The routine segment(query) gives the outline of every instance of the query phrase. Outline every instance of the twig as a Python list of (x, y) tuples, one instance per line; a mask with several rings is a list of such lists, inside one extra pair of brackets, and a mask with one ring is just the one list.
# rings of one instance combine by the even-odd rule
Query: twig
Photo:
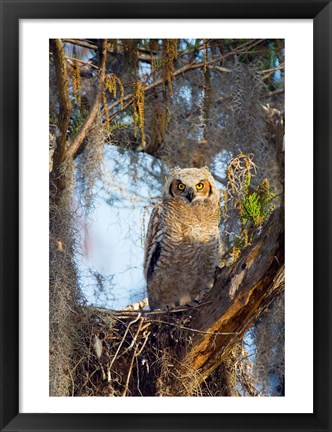
[(284, 93), (286, 91), (283, 89), (284, 88), (273, 91), (269, 92), (267, 95), (268, 98), (276, 96)]
[[(122, 396), (123, 397), (125, 397), (127, 393), (129, 384), (130, 377), (132, 372), (134, 360), (136, 359), (135, 352), (134, 353), (132, 357), (129, 369), (125, 386)], [(136, 346), (135, 350), (136, 352), (136, 348), (137, 348)]]
[[(115, 354), (114, 355), (112, 360), (107, 370), (108, 374), (108, 378), (110, 374), (110, 371), (118, 354), (125, 339), (128, 333), (130, 326), (132, 325), (139, 320), (142, 315), (140, 311), (137, 316), (134, 320), (129, 323), (124, 334), (120, 343)], [(109, 380), (110, 382), (110, 379)]]
[(138, 353), (137, 351), (136, 357), (138, 357), (142, 352), (144, 348), (151, 333), (151, 331), (149, 331), (144, 337), (144, 341), (139, 351)]
[[(122, 396), (125, 397), (127, 393), (129, 384), (129, 382), (133, 367), (133, 364), (135, 359), (138, 346), (139, 345), (136, 345), (131, 361), (128, 373), (124, 390)], [(141, 319), (135, 336), (133, 339), (131, 346), (135, 343), (136, 340), (138, 335), (140, 332), (143, 322)], [(130, 348), (131, 347), (127, 348), (130, 349)]]
[(144, 299), (140, 301), (127, 306), (124, 310), (132, 311), (136, 311), (137, 310), (142, 309), (147, 306), (148, 306), (148, 298), (144, 298)]
[(151, 320), (155, 323), (158, 323), (168, 325), (170, 325), (180, 329), (187, 330), (198, 333), (208, 335), (216, 335), (214, 336), (223, 335), (238, 335), (238, 332), (224, 332), (226, 333), (220, 332), (210, 332), (194, 329), (189, 327), (183, 326), (179, 324), (165, 321), (159, 320)]
[(98, 69), (98, 66), (94, 65), (91, 61), (84, 61), (80, 59), (71, 57), (66, 55), (65, 58), (68, 62), (70, 64), (72, 64), (72, 62), (78, 62), (84, 65), (87, 65), (93, 68)]
[(137, 380), (137, 389), (141, 396), (143, 396), (143, 395), (140, 389), (140, 383), (139, 368), (138, 358), (136, 356), (136, 364)]
[(274, 68), (261, 71), (261, 73), (267, 73), (261, 78), (264, 80), (268, 78), (272, 75), (277, 71), (279, 70), (283, 70), (285, 66), (285, 65), (284, 61), (282, 64)]
[(137, 330), (135, 335), (134, 336), (130, 345), (129, 346), (125, 351), (126, 352), (132, 349), (137, 340), (137, 338), (141, 330), (143, 322), (143, 319), (141, 319)]

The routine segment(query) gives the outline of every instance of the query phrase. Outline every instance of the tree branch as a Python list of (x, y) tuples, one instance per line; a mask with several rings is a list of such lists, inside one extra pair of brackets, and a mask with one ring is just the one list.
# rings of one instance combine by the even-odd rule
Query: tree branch
[[(99, 50), (97, 45), (87, 41), (78, 39), (63, 39), (64, 42), (90, 49), (95, 51)], [(138, 59), (141, 61), (150, 63), (151, 61), (151, 55), (147, 54), (151, 51), (143, 48), (139, 47), (136, 49), (143, 54), (138, 55)], [(108, 52), (112, 54), (121, 53), (123, 53), (123, 49), (113, 50), (115, 49), (108, 48), (107, 51)]]
[(280, 89), (278, 89), (274, 91), (269, 92), (267, 95), (268, 98), (277, 96), (284, 93), (285, 89), (284, 91), (284, 88)]
[(101, 99), (102, 93), (104, 89), (105, 73), (106, 64), (107, 44), (107, 40), (103, 39), (101, 48), (100, 53), (100, 67), (99, 78), (95, 98), (88, 115), (75, 139), (70, 146), (67, 151), (65, 157), (69, 158), (73, 157), (79, 148), (87, 134), (91, 128), (95, 119), (100, 108)]
[[(242, 45), (236, 49), (224, 55), (209, 61), (205, 63), (204, 62), (192, 63), (186, 65), (180, 68), (174, 72), (173, 76), (175, 77), (183, 74), (192, 70), (204, 68), (204, 66), (208, 66), (226, 59), (228, 57), (235, 54), (239, 54), (245, 49), (250, 49), (254, 47), (263, 42), (263, 40), (256, 40), (249, 45), (244, 43), (242, 49)], [(128, 101), (132, 99), (130, 103), (134, 101), (134, 94), (129, 94), (124, 97), (122, 101), (117, 101), (108, 107), (109, 111), (113, 110), (115, 108), (121, 103)], [(150, 90), (163, 84), (163, 79), (160, 79), (144, 87), (144, 92), (148, 92)], [(117, 113), (114, 113), (113, 117), (115, 117)], [(226, 71), (229, 72), (229, 70)]]

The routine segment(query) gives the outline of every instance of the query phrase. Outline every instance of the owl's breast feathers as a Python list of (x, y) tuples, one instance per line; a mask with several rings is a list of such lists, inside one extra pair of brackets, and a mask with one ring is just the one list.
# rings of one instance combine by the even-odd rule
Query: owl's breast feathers
[(172, 257), (179, 259), (181, 256), (183, 247), (202, 245), (202, 252), (205, 253), (205, 247), (212, 246), (217, 249), (219, 248), (219, 207), (210, 202), (200, 202), (188, 204), (175, 200), (165, 203), (158, 203), (155, 207), (151, 215), (145, 247), (145, 253), (144, 268), (146, 280), (150, 280), (154, 273), (161, 255), (168, 258), (170, 266)]
[(165, 206), (165, 214), (164, 221), (165, 231), (172, 234), (172, 237), (184, 242), (197, 241), (204, 243), (209, 242), (217, 236), (219, 237), (219, 225), (220, 217), (219, 206), (216, 206), (212, 201), (200, 201), (188, 204), (181, 201), (177, 203), (174, 199)]

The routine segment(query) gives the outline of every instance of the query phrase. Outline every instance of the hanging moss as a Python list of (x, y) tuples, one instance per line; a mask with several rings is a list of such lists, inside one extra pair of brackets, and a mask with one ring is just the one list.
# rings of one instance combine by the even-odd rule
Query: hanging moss
[(157, 100), (154, 105), (150, 115), (150, 126), (149, 130), (150, 134), (150, 138), (149, 149), (158, 155), (158, 149), (165, 139), (167, 133), (170, 120), (170, 112), (167, 105), (163, 103), (159, 100)]
[(72, 64), (70, 68), (71, 74), (72, 84), (72, 88), (74, 101), (79, 107), (81, 104), (81, 87), (80, 72), (80, 68), (79, 63), (76, 59), (73, 64)]
[(105, 78), (105, 86), (106, 88), (111, 94), (114, 98), (117, 98), (118, 91), (120, 93), (119, 98), (120, 96), (120, 105), (121, 109), (123, 108), (124, 90), (124, 89), (123, 85), (121, 81), (115, 74), (111, 73), (112, 74), (107, 74)]
[(106, 93), (105, 90), (102, 94), (102, 102), (104, 111), (105, 119), (105, 129), (108, 130), (109, 130), (110, 126), (109, 116), (109, 112), (107, 102)]
[(164, 89), (168, 89), (171, 95), (173, 94), (172, 82), (174, 78), (174, 61), (177, 56), (177, 46), (178, 40), (174, 39), (165, 39), (163, 42), (163, 55), (162, 59), (163, 77)]
[(141, 80), (137, 80), (134, 89), (135, 101), (133, 105), (134, 130), (134, 136), (137, 137), (139, 132), (141, 136), (141, 144), (143, 148), (145, 145), (145, 135), (144, 130), (145, 120), (144, 105), (145, 101), (144, 96), (144, 86)]

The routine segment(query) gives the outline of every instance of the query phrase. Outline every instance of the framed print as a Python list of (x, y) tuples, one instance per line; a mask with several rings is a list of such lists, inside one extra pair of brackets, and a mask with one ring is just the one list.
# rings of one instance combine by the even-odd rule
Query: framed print
[(49, 430), (118, 431), (153, 430), (332, 430), (329, 412), (331, 362), (330, 229), (331, 5), (330, 1), (230, 2), (115, 2), (1, 1), (1, 10), (1, 314), (1, 431)]

